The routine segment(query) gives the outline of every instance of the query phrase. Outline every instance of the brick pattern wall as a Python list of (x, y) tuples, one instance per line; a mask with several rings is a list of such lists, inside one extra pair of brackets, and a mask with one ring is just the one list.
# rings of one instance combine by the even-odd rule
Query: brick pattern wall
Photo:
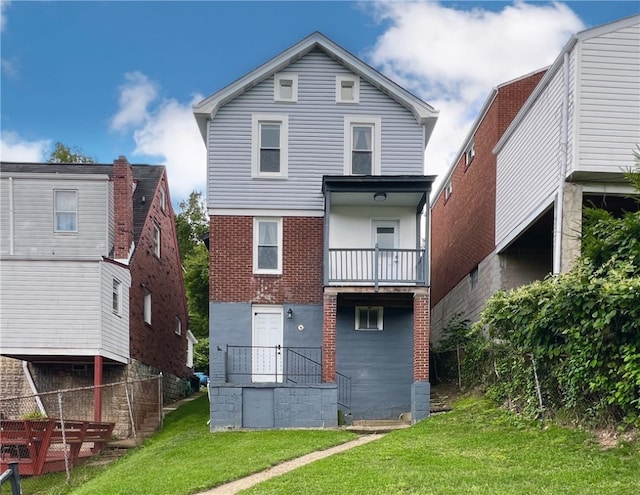
[[(153, 198), (145, 198), (152, 203), (131, 262), (132, 286), (130, 292), (130, 352), (132, 358), (170, 374), (183, 378), (187, 376), (189, 370), (186, 366), (187, 346), (186, 335), (188, 328), (188, 314), (174, 220), (174, 214), (168, 192), (166, 172), (159, 183)], [(144, 322), (144, 303), (145, 289), (151, 293), (152, 301), (151, 325)], [(155, 256), (153, 243), (154, 223), (160, 227), (160, 258)], [(161, 209), (159, 187), (164, 187), (167, 192), (166, 209)], [(176, 334), (176, 317), (180, 317), (182, 324), (182, 331), (180, 335)]]
[(414, 377), (414, 381), (429, 381), (429, 339), (430, 335), (429, 316), (429, 293), (416, 293), (414, 296), (414, 333), (413, 331), (414, 363), (413, 371)]
[(245, 302), (265, 304), (318, 304), (322, 303), (323, 237), (323, 218), (283, 217), (283, 273), (279, 275), (253, 275), (253, 216), (211, 216), (210, 223), (210, 300), (217, 302)]
[(337, 303), (337, 296), (333, 294), (324, 294), (323, 317), (322, 361), (323, 363), (322, 372), (322, 382), (335, 382), (336, 376), (336, 325)]
[(493, 103), (480, 123), (474, 136), (475, 156), (471, 163), (467, 166), (463, 155), (456, 165), (452, 175), (453, 192), (447, 201), (443, 192), (432, 209), (431, 238), (431, 301), (434, 306), (454, 287), (470, 273), (495, 247), (496, 158), (492, 151), (495, 145), (545, 72), (539, 72), (532, 75), (500, 87)]
[(133, 207), (132, 198), (133, 172), (126, 158), (121, 155), (114, 163), (113, 167), (114, 197), (115, 233), (115, 244), (114, 257), (117, 259), (127, 259), (131, 248), (134, 236), (133, 221)]

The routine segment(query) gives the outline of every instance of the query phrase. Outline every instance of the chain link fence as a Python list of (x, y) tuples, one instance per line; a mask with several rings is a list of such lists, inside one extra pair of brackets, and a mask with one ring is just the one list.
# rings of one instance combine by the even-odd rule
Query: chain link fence
[[(134, 446), (161, 427), (163, 417), (162, 384), (162, 375), (142, 379), (108, 384), (97, 387), (85, 387), (0, 399), (0, 472), (5, 472), (11, 462), (17, 462), (23, 487), (23, 494), (38, 493), (38, 478), (47, 473), (65, 471), (67, 483), (73, 474), (73, 469), (118, 442)], [(0, 493), (5, 494), (3, 486)]]

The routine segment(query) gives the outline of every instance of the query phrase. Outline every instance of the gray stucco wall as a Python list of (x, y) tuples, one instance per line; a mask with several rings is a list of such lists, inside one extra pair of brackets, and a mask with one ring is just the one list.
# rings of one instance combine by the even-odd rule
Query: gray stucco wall
[(413, 316), (412, 309), (384, 308), (383, 317), (383, 331), (354, 331), (355, 311), (353, 307), (339, 308), (337, 316), (337, 371), (351, 378), (351, 411), (353, 419), (395, 419), (402, 413), (411, 411), (411, 386), (413, 382)]

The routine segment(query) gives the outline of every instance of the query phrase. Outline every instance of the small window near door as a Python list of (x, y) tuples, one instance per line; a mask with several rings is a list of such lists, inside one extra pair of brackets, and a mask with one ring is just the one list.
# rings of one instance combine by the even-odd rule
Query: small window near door
[(383, 307), (379, 306), (356, 306), (355, 311), (355, 330), (366, 331), (379, 331), (383, 330)]

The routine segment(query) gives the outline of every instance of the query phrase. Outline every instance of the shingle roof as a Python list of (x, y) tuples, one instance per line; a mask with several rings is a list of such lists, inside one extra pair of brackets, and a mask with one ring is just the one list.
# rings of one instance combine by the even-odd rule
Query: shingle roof
[[(132, 164), (133, 178), (137, 185), (133, 197), (134, 242), (137, 244), (148, 213), (152, 199), (165, 169), (165, 165)], [(76, 174), (95, 174), (113, 176), (113, 164), (75, 164), (0, 162), (0, 173), (11, 173)], [(141, 200), (144, 196), (145, 201)]]

